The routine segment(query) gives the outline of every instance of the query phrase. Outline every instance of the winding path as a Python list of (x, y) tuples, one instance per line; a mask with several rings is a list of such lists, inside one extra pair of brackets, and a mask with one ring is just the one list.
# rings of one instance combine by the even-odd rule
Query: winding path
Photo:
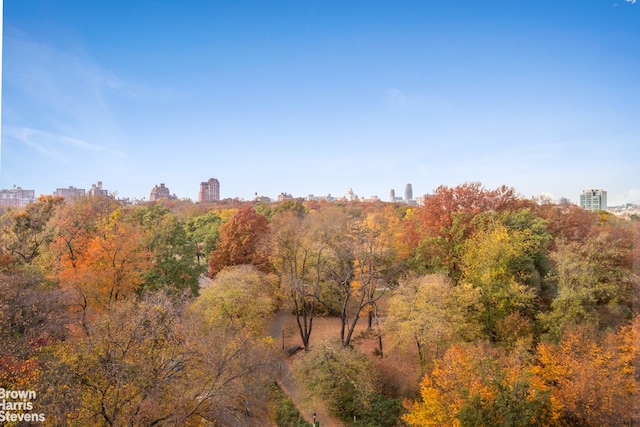
[[(319, 421), (321, 427), (344, 427), (344, 424), (330, 414), (323, 403), (307, 395), (303, 387), (299, 386), (294, 378), (291, 370), (290, 363), (286, 357), (285, 353), (283, 350), (280, 365), (279, 375), (277, 381), (279, 385), (287, 395), (289, 395), (298, 410), (304, 419), (309, 423), (313, 422), (313, 413), (316, 413), (316, 420)], [(284, 310), (280, 310), (274, 317), (269, 325), (268, 330), (269, 335), (277, 341), (279, 346), (282, 346), (283, 332), (286, 328), (290, 328), (295, 325), (295, 316)], [(290, 341), (284, 348), (291, 347), (292, 343)], [(290, 337), (289, 341), (295, 340)]]

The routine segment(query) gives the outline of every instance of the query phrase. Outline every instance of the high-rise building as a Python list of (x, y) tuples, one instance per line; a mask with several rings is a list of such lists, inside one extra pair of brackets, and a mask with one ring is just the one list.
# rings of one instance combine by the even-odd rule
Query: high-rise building
[[(358, 199), (358, 197), (351, 188), (350, 188), (345, 195), (345, 200), (350, 202), (359, 200)], [(329, 196), (330, 198), (330, 195)]]
[(92, 188), (87, 193), (91, 196), (108, 196), (108, 191), (102, 188), (102, 182), (98, 180), (97, 184), (92, 184)]
[(294, 199), (292, 195), (287, 193), (283, 193), (285, 192), (279, 194), (277, 199), (279, 203), (280, 202), (287, 200), (292, 200)]
[(153, 202), (157, 201), (161, 199), (174, 199), (178, 198), (174, 195), (171, 195), (169, 188), (164, 185), (166, 184), (162, 183), (158, 186), (157, 184), (151, 191), (150, 196), (150, 201)]
[(53, 195), (58, 197), (62, 197), (66, 199), (70, 199), (79, 198), (85, 196), (87, 190), (78, 188), (71, 186), (67, 188), (59, 188), (54, 191)]
[(20, 187), (15, 186), (11, 189), (5, 190), (0, 190), (0, 206), (12, 206), (19, 207), (24, 206), (35, 201), (35, 190), (25, 190)]
[(198, 202), (205, 202), (220, 201), (220, 185), (218, 179), (212, 178), (205, 182), (200, 183), (200, 189), (198, 195)]
[(412, 200), (413, 200), (412, 185), (409, 183), (408, 183), (405, 188), (405, 201), (408, 202)]
[(607, 210), (607, 192), (601, 189), (591, 189), (587, 190), (584, 190), (580, 196), (580, 206), (584, 209), (592, 211), (603, 210)]

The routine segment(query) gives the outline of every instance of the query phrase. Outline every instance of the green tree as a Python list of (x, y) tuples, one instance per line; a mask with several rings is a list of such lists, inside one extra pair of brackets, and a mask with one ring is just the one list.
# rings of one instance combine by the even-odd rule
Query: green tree
[(556, 243), (556, 249), (551, 255), (555, 268), (555, 277), (557, 289), (557, 297), (552, 301), (551, 310), (540, 317), (551, 335), (558, 338), (564, 329), (573, 325), (581, 325), (600, 328), (615, 327), (631, 317), (632, 310), (637, 301), (634, 291), (640, 284), (638, 276), (632, 270), (633, 261), (628, 236), (620, 235), (612, 230), (604, 230), (589, 237), (583, 242), (570, 242), (561, 240)]
[(41, 252), (44, 247), (52, 241), (55, 235), (55, 229), (50, 221), (56, 211), (64, 202), (63, 198), (48, 196), (40, 196), (36, 202), (32, 203), (21, 209), (10, 209), (0, 217), (0, 254), (7, 254), (12, 256), (24, 263), (31, 263)]
[(153, 261), (151, 268), (143, 273), (145, 281), (140, 290), (152, 290), (165, 289), (177, 292), (188, 290), (195, 296), (199, 290), (199, 277), (205, 272), (206, 268), (199, 264), (197, 257), (197, 247), (195, 242), (189, 239), (186, 229), (186, 225), (167, 209), (160, 204), (155, 204), (133, 211), (132, 216), (134, 221), (144, 229), (144, 238), (142, 243), (151, 254)]
[(188, 221), (186, 225), (187, 235), (190, 240), (195, 243), (197, 251), (196, 256), (199, 263), (215, 250), (220, 239), (219, 230), (222, 223), (222, 218), (216, 212), (212, 211), (202, 215), (198, 216)]
[(540, 290), (540, 274), (536, 267), (536, 261), (540, 255), (545, 241), (544, 235), (528, 227), (515, 226), (492, 219), (465, 242), (462, 260), (462, 280), (481, 290), (484, 305), (483, 320), (487, 336), (494, 340), (497, 336), (496, 325), (511, 314), (517, 312), (532, 320), (537, 312), (536, 300)]
[(307, 389), (326, 404), (329, 411), (343, 420), (353, 420), (354, 416), (358, 419), (368, 413), (377, 394), (378, 377), (372, 362), (362, 353), (358, 350), (353, 348), (344, 348), (338, 343), (325, 343), (314, 347), (299, 360), (294, 367), (295, 374), (299, 383), (304, 384)]

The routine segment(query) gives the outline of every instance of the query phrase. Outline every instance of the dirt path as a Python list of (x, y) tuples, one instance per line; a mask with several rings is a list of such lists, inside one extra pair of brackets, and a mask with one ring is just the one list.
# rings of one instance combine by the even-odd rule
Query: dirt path
[[(293, 376), (290, 365), (291, 360), (286, 358), (285, 352), (283, 350), (280, 365), (278, 382), (281, 388), (290, 396), (300, 413), (307, 422), (312, 423), (314, 412), (316, 415), (316, 420), (319, 421), (321, 427), (342, 427), (345, 425), (341, 421), (330, 415), (323, 403), (307, 395), (303, 387), (299, 387)], [(281, 310), (275, 316), (269, 325), (268, 332), (272, 338), (274, 338), (278, 344), (278, 348), (283, 348), (283, 338), (285, 350), (297, 344), (302, 344), (297, 332), (295, 320), (295, 316), (285, 310)]]

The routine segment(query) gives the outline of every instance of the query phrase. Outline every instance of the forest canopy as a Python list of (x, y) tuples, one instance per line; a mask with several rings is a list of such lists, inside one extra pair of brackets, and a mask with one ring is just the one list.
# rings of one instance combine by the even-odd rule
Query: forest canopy
[[(512, 188), (487, 189), (477, 182), (453, 187), (440, 186), (421, 206), (392, 203), (286, 201), (271, 205), (252, 203), (234, 206), (173, 201), (132, 206), (109, 197), (87, 197), (73, 200), (44, 196), (26, 207), (0, 211), (0, 386), (5, 390), (34, 390), (36, 412), (45, 414), (45, 425), (259, 425), (261, 419), (275, 421), (272, 386), (284, 356), (270, 327), (281, 312), (292, 317), (294, 339), (304, 351), (293, 355), (296, 378), (316, 378), (313, 384), (301, 389), (324, 402), (332, 415), (344, 421), (361, 420), (362, 425), (426, 425), (619, 426), (640, 422), (639, 355), (640, 221), (549, 202), (538, 203), (520, 198)], [(329, 339), (316, 339), (318, 319), (336, 319)]]

